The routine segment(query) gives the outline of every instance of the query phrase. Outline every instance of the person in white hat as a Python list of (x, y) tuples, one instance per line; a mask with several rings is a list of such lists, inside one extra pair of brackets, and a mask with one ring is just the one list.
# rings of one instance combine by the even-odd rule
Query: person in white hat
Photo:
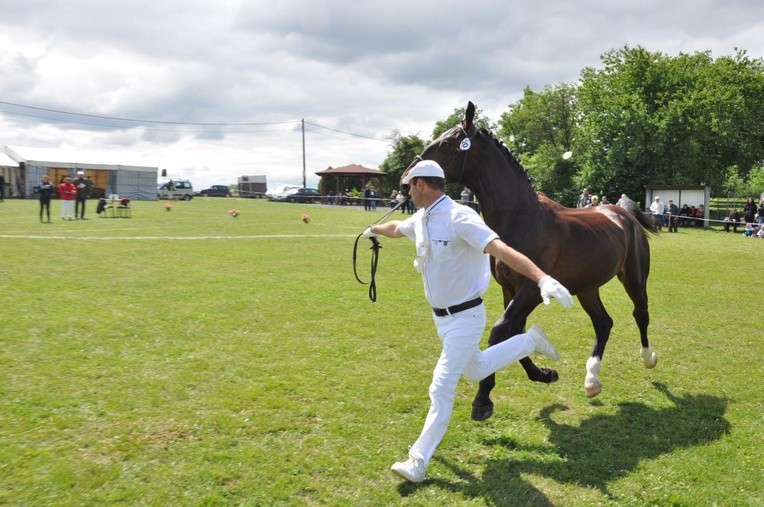
[(362, 235), (368, 238), (380, 235), (393, 238), (407, 237), (416, 244), (415, 268), (422, 274), (425, 296), (433, 311), (433, 318), (442, 347), (429, 389), (431, 404), (420, 436), (410, 449), (408, 461), (394, 463), (390, 469), (411, 482), (424, 482), (426, 468), (436, 448), (446, 433), (453, 409), (456, 386), (461, 375), (472, 381), (479, 381), (494, 372), (533, 353), (540, 353), (554, 360), (558, 359), (558, 352), (540, 328), (534, 326), (526, 333), (518, 334), (481, 352), (479, 345), (486, 323), (486, 314), (482, 299), (490, 281), (489, 254), (504, 262), (514, 270), (526, 276), (538, 284), (543, 301), (548, 305), (550, 298), (556, 298), (566, 309), (573, 305), (572, 297), (567, 289), (540, 269), (526, 256), (502, 242), (473, 209), (455, 202), (445, 194), (445, 178), (442, 168), (434, 161), (425, 160), (418, 163), (406, 174), (402, 182), (410, 187), (410, 195), (418, 211), (408, 219), (369, 226)]
[(77, 171), (77, 178), (73, 182), (77, 190), (75, 202), (75, 219), (85, 219), (85, 210), (86, 202), (90, 194), (91, 188), (91, 181), (85, 177), (84, 171)]
[(657, 226), (658, 230), (662, 230), (662, 226), (664, 225), (663, 218), (665, 207), (659, 196), (655, 196), (653, 202), (650, 206), (650, 210), (653, 214), (654, 220)]

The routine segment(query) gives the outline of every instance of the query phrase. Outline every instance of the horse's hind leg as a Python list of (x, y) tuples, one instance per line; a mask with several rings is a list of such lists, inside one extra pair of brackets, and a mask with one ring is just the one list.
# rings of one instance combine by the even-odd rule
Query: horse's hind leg
[(587, 373), (585, 379), (584, 386), (587, 398), (591, 398), (598, 395), (602, 391), (602, 386), (599, 377), (599, 372), (601, 367), (601, 363), (605, 348), (614, 322), (605, 309), (601, 301), (599, 294), (599, 288), (591, 291), (577, 294), (579, 301), (591, 320), (595, 331), (595, 342), (591, 355), (587, 361), (586, 366)]
[(618, 277), (634, 305), (634, 309), (632, 313), (640, 332), (641, 348), (640, 355), (646, 368), (652, 368), (656, 366), (658, 360), (657, 355), (652, 349), (649, 342), (647, 332), (649, 322), (648, 299), (646, 286), (647, 278), (649, 271), (649, 255), (648, 253), (643, 269), (638, 269), (642, 266), (635, 266), (629, 264), (630, 268), (626, 274), (619, 274)]

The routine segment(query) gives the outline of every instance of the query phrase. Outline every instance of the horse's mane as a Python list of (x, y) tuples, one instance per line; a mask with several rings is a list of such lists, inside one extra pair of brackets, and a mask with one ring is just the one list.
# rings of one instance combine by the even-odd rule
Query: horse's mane
[(531, 188), (535, 193), (539, 193), (535, 186), (535, 181), (527, 170), (523, 167), (519, 161), (501, 140), (496, 137), (492, 132), (485, 128), (481, 128), (480, 132), (485, 134), (494, 142), (501, 152), (506, 158), (510, 166), (514, 170), (522, 175), (528, 182)]

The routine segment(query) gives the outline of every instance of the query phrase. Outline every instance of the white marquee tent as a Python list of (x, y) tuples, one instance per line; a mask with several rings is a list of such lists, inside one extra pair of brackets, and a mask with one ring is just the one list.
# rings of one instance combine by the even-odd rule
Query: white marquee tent
[[(158, 167), (68, 162), (57, 162), (26, 159), (5, 145), (0, 152), (16, 166), (9, 166), (5, 172), (9, 196), (34, 197), (34, 188), (41, 180), (42, 176), (48, 175), (56, 184), (65, 176), (76, 177), (77, 171), (82, 171), (94, 183), (94, 190), (107, 196), (114, 194), (136, 200), (157, 200), (157, 187)], [(0, 159), (0, 168), (5, 165)]]

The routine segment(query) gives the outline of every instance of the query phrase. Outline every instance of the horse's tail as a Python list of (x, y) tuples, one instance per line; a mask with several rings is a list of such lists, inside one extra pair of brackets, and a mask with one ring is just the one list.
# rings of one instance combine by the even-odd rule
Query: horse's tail
[(628, 199), (625, 203), (619, 203), (620, 206), (628, 211), (639, 223), (643, 229), (649, 233), (657, 235), (658, 229), (654, 220), (652, 214), (648, 214), (640, 210), (632, 200)]

